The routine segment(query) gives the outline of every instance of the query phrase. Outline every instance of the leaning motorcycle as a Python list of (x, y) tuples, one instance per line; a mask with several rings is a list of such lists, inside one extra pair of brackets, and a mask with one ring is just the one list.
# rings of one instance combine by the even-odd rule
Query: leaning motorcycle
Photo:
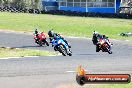
[(34, 35), (35, 43), (36, 43), (40, 46), (45, 45), (49, 46), (49, 44), (46, 39), (46, 37), (44, 33), (40, 33), (42, 34), (38, 34), (38, 36)]
[(109, 52), (107, 53), (112, 54), (111, 48), (112, 44), (106, 39), (101, 38), (100, 40), (99, 38), (99, 44), (100, 42), (99, 46), (103, 53), (104, 52)]
[(53, 46), (55, 51), (60, 51), (58, 52), (62, 53), (63, 56), (70, 55), (68, 56), (72, 56), (72, 53), (70, 49), (67, 44), (62, 40), (64, 39), (59, 38), (55, 40), (54, 38), (51, 43), (52, 43), (52, 47)]

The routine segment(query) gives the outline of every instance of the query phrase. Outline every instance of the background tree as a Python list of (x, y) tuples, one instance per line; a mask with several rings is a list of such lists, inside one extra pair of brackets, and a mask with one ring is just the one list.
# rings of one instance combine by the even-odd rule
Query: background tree
[(41, 4), (41, 0), (0, 0), (0, 5), (9, 5), (23, 8), (27, 8), (40, 9), (41, 5), (40, 2)]

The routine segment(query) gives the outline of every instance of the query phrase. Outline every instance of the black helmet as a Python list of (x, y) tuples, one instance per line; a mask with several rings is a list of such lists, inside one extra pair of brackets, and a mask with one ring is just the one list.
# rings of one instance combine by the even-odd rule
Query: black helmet
[(53, 37), (54, 33), (53, 30), (49, 30), (48, 33), (49, 37)]
[(38, 29), (35, 29), (35, 34), (38, 34)]

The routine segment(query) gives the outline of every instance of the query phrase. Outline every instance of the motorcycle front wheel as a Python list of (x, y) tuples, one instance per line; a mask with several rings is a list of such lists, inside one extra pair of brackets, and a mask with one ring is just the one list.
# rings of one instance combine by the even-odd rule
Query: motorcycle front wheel
[(110, 49), (106, 48), (108, 53), (111, 54), (112, 54), (112, 51)]
[(66, 56), (67, 54), (65, 47), (62, 45), (60, 45), (59, 48), (59, 52), (62, 53), (63, 56)]

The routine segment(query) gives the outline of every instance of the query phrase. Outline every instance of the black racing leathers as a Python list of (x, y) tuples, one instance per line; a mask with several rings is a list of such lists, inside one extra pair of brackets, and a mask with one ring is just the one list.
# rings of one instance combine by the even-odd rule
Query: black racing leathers
[(97, 35), (93, 35), (93, 36), (92, 40), (94, 45), (96, 45), (96, 52), (99, 52), (100, 50), (99, 43), (98, 39), (103, 38), (103, 36), (99, 34)]

